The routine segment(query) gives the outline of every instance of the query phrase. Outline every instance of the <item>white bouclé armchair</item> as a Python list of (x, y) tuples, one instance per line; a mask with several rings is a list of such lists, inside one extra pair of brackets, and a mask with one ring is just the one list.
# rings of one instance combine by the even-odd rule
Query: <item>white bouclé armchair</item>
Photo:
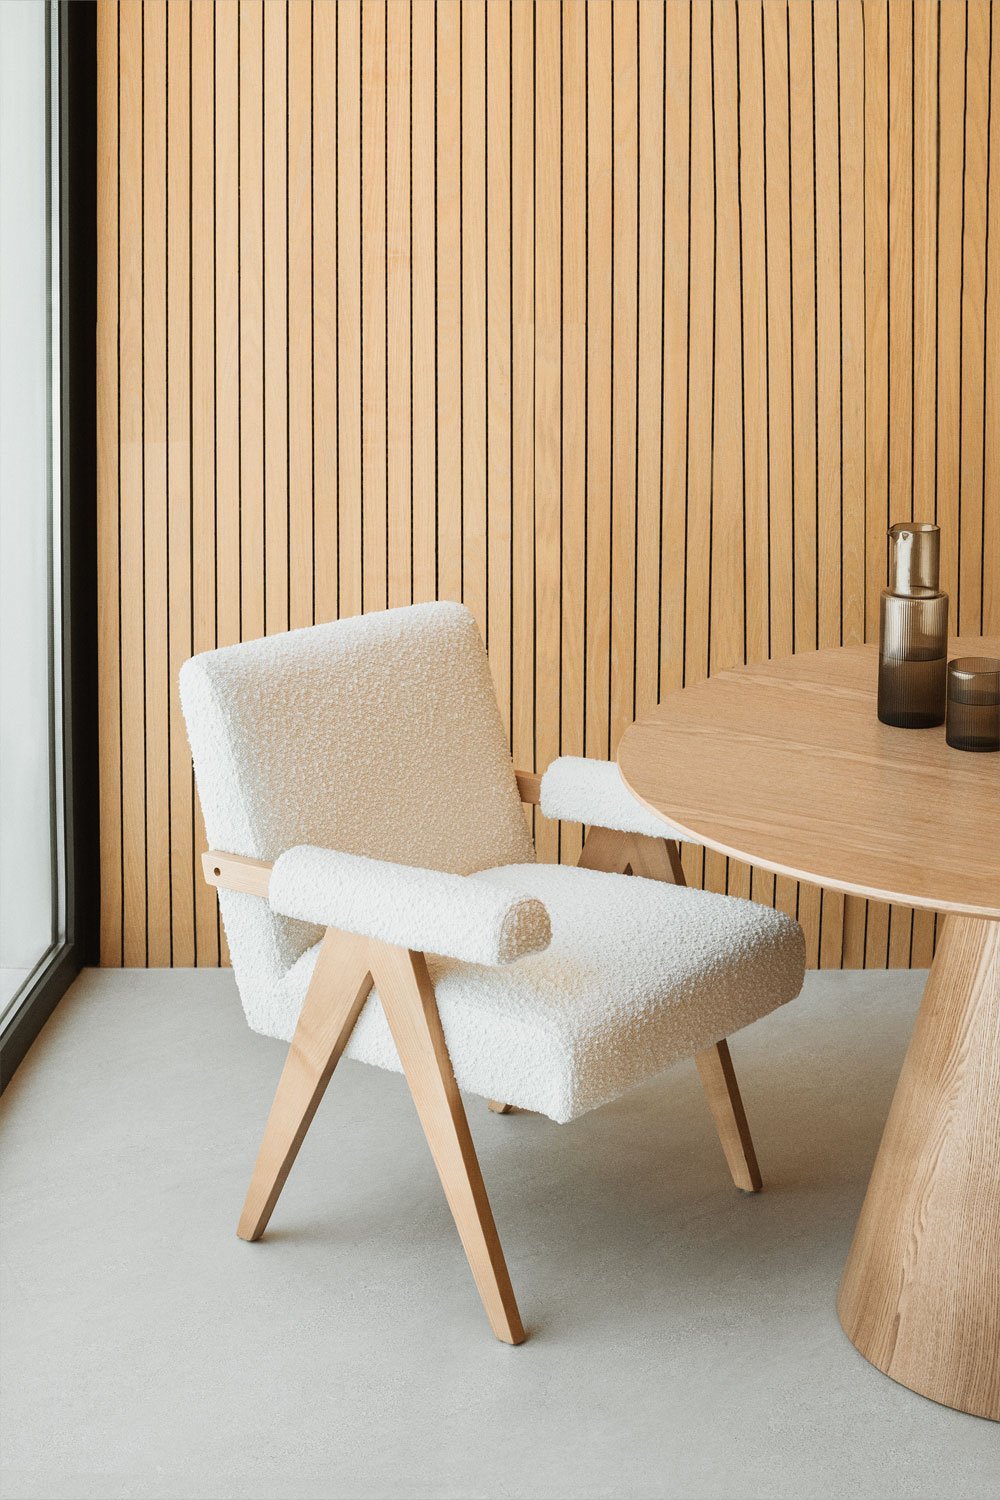
[[(242, 1004), (253, 1030), (292, 1041), (237, 1232), (251, 1241), (261, 1236), (339, 1056), (404, 1071), (493, 1330), (500, 1339), (517, 1344), (524, 1334), (458, 1089), (566, 1122), (613, 1100), (682, 1058), (695, 1056), (735, 1182), (752, 1191), (761, 1185), (725, 1037), (797, 995), (804, 976), (803, 940), (797, 925), (779, 911), (684, 887), (673, 830), (630, 796), (613, 764), (565, 757), (540, 777), (514, 773), (478, 628), (464, 606), (440, 602), (358, 617), (206, 653), (184, 664), (181, 695), (209, 843), (205, 876), (216, 886)], [(542, 813), (591, 827), (578, 868), (537, 864), (521, 800), (540, 803)]]

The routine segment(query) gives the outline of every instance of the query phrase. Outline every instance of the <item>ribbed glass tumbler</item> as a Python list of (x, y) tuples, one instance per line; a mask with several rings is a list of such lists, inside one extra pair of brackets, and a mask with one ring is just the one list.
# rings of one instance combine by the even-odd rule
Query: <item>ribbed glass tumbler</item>
[(954, 659), (948, 664), (947, 681), (948, 698), (946, 740), (954, 748), (973, 752), (1000, 751), (1000, 660), (993, 658), (966, 657)]

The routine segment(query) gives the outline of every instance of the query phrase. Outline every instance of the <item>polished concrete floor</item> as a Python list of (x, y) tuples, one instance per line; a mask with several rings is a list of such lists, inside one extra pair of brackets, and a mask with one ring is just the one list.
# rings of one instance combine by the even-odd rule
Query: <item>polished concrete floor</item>
[(733, 1045), (767, 1188), (758, 1199), (732, 1190), (691, 1063), (616, 1105), (562, 1128), (533, 1115), (492, 1116), (478, 1099), (466, 1101), (530, 1340), (513, 1350), (491, 1339), (401, 1078), (347, 1063), (338, 1071), (263, 1242), (247, 1246), (233, 1230), (284, 1049), (247, 1031), (228, 972), (90, 972), (76, 983), (0, 1102), (2, 1134), (2, 1492), (10, 1500), (38, 1497), (498, 1497), (670, 1497), (748, 1500), (764, 1497), (995, 1497), (1000, 1489), (1000, 1434), (994, 1425), (936, 1406), (881, 1377), (850, 1346), (835, 1319), (835, 1289), (916, 1007), (922, 975), (812, 975), (800, 1000), (742, 1034)]

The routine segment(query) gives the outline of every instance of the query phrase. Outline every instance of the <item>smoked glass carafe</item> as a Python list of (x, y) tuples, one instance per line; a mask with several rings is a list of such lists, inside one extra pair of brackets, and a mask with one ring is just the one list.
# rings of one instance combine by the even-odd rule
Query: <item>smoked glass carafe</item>
[(945, 721), (948, 625), (948, 596), (939, 590), (940, 532), (937, 524), (905, 521), (891, 527), (889, 534), (889, 586), (881, 594), (878, 693), (878, 717), (884, 724), (902, 728), (929, 728)]

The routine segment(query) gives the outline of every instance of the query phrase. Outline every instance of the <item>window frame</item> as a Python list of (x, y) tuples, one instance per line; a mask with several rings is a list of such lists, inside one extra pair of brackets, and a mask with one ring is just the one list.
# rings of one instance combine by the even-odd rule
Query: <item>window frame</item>
[(96, 447), (96, 0), (62, 0), (51, 6), (48, 51), (53, 212), (50, 228), (53, 464), (52, 635), (54, 686), (58, 707), (54, 761), (56, 818), (55, 845), (61, 878), (57, 883), (60, 935), (36, 967), (0, 1030), (0, 1092), (4, 1088), (81, 967), (97, 962), (99, 951), (99, 789), (97, 704)]

